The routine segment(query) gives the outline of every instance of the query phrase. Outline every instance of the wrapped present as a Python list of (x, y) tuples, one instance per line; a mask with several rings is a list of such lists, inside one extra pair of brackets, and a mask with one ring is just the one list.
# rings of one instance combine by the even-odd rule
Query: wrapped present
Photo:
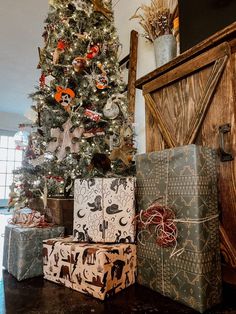
[(139, 155), (136, 159), (137, 165), (137, 200), (139, 211), (139, 224), (137, 253), (138, 257), (138, 283), (148, 287), (191, 307), (202, 312), (221, 301), (221, 272), (219, 242), (219, 223), (217, 198), (216, 152), (211, 149), (194, 145), (189, 145), (181, 147)]
[(133, 219), (135, 215), (135, 207), (134, 203), (135, 197), (135, 180), (132, 176), (125, 178), (105, 178), (83, 179), (77, 179), (75, 182), (75, 187), (74, 196), (75, 200), (74, 207), (74, 235), (75, 241), (86, 242), (126, 243), (130, 243), (134, 242), (135, 234), (135, 226), (133, 222)]
[(3, 260), (3, 265), (6, 269), (6, 270), (20, 281), (25, 279), (43, 275), (43, 258), (42, 254), (43, 244), (43, 240), (64, 235), (64, 227), (57, 226), (44, 228), (23, 228), (12, 225), (7, 225), (5, 228), (4, 249)]
[(52, 217), (52, 220), (55, 224), (60, 225), (65, 227), (65, 235), (72, 235), (73, 231), (73, 217), (74, 203), (74, 199), (56, 198), (48, 198), (47, 201), (47, 205), (50, 210), (50, 213)]
[(44, 278), (46, 279), (103, 300), (108, 297), (122, 290), (135, 282), (136, 262), (136, 246), (133, 244), (115, 244), (111, 245), (99, 244), (92, 244), (78, 243), (72, 242), (74, 237), (69, 237), (62, 239), (53, 239), (45, 240), (43, 246), (44, 274)]
[(14, 211), (13, 216), (10, 223), (15, 225), (19, 227), (39, 227), (47, 225), (47, 221), (46, 223), (45, 218), (39, 211), (33, 210), (29, 208), (23, 208)]

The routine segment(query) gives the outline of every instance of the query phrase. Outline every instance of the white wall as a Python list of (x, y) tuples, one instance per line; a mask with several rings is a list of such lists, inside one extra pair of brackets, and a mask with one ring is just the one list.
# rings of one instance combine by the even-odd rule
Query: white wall
[(18, 125), (21, 123), (29, 123), (29, 120), (22, 115), (14, 113), (4, 112), (0, 112), (0, 134), (3, 134), (4, 132), (9, 133), (10, 136), (11, 132), (13, 135), (18, 129)]
[[(153, 45), (146, 40), (142, 35), (143, 34), (143, 30), (139, 24), (138, 19), (128, 20), (135, 12), (138, 7), (142, 4), (150, 4), (151, 0), (113, 0), (113, 7), (115, 19), (115, 26), (116, 26), (120, 41), (123, 47), (121, 58), (129, 53), (130, 39), (130, 33), (132, 29), (136, 30), (139, 34), (138, 53), (137, 78), (142, 77), (156, 68), (155, 63), (154, 52)], [(138, 153), (142, 153), (145, 152), (145, 108), (144, 99), (140, 90), (137, 90), (136, 95), (136, 102), (135, 123), (137, 139), (137, 143)]]

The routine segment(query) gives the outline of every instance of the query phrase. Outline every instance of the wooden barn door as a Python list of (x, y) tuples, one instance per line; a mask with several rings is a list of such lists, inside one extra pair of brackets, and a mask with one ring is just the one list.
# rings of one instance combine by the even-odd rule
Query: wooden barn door
[(236, 100), (235, 96), (236, 88), (236, 55), (234, 46), (227, 43), (223, 43), (159, 76), (143, 86), (143, 92), (146, 103), (146, 143), (147, 152), (185, 145), (193, 143), (218, 149), (219, 153), (219, 202), (221, 209), (221, 248), (226, 268), (232, 272), (229, 277), (229, 273), (225, 273), (225, 280), (236, 283), (236, 145), (236, 133), (235, 114)]

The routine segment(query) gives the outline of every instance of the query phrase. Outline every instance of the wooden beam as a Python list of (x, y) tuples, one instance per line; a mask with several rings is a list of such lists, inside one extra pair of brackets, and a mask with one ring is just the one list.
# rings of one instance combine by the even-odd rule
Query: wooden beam
[(218, 59), (226, 55), (230, 55), (230, 46), (226, 43), (224, 43), (194, 58), (168, 72), (146, 84), (143, 87), (143, 93), (144, 95), (148, 93), (152, 92), (184, 77), (195, 72), (208, 65), (214, 62)]
[(136, 85), (135, 87), (137, 68), (137, 61), (138, 41), (138, 32), (134, 30), (131, 31), (130, 44), (129, 64), (128, 87), (128, 95), (127, 93), (128, 101), (128, 110), (131, 115), (133, 121), (134, 121), (135, 105)]

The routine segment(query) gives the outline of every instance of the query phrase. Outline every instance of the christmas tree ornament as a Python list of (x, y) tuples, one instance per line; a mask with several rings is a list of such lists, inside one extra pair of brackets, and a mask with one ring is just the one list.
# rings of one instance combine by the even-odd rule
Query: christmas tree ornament
[(104, 174), (111, 170), (111, 161), (106, 154), (99, 153), (95, 153), (92, 158), (91, 161), (91, 166), (94, 167)]
[(105, 136), (105, 133), (104, 128), (100, 127), (96, 127), (89, 129), (85, 131), (84, 130), (83, 137), (86, 138), (91, 138), (97, 136)]
[(55, 77), (50, 74), (50, 75), (45, 76), (45, 83), (49, 88), (54, 80), (55, 82)]
[(127, 167), (132, 161), (132, 157), (134, 149), (135, 148), (128, 146), (130, 145), (123, 144), (122, 146), (113, 149), (110, 155), (110, 160), (114, 161), (119, 160), (121, 160)]
[(88, 32), (85, 32), (81, 33), (76, 33), (75, 35), (78, 39), (85, 40), (89, 40), (90, 38), (90, 34), (86, 33)]
[(73, 60), (72, 64), (74, 71), (78, 73), (78, 74), (82, 73), (85, 68), (86, 64), (86, 59), (82, 57), (77, 57)]
[(109, 84), (109, 78), (108, 80), (107, 74), (102, 65), (100, 61), (99, 63), (98, 61), (97, 66), (100, 70), (103, 73), (96, 75), (95, 82), (95, 84), (97, 88), (98, 89), (103, 90), (109, 88), (108, 82)]
[(109, 81), (107, 75), (103, 74), (98, 74), (100, 75), (97, 75), (95, 84), (96, 84), (97, 89), (103, 90), (104, 89), (109, 88), (109, 84), (108, 86)]
[(71, 3), (73, 3), (76, 9), (76, 10), (85, 12), (86, 13), (89, 18), (92, 13), (93, 12), (90, 3), (86, 2), (86, 0), (75, 0)]
[(112, 11), (105, 7), (104, 8), (103, 1), (101, 0), (92, 0), (93, 5), (94, 9), (94, 12), (98, 12), (102, 14), (110, 21), (111, 21), (112, 17)]
[(29, 164), (30, 164), (34, 167), (36, 167), (42, 165), (45, 161), (44, 155), (42, 155), (36, 158), (32, 159), (30, 159), (28, 160)]
[(57, 48), (55, 50), (53, 54), (53, 63), (54, 65), (58, 64), (59, 60), (61, 54), (65, 52), (65, 50), (68, 46), (68, 45), (64, 40), (60, 39), (57, 44)]
[(92, 59), (96, 57), (96, 55), (97, 57), (100, 51), (100, 45), (98, 44), (94, 44), (96, 45), (90, 45), (88, 49), (88, 51), (86, 55), (87, 60), (88, 59)]
[(124, 98), (125, 97), (121, 94), (113, 94), (108, 100), (106, 104), (103, 109), (103, 113), (106, 118), (111, 119), (116, 119), (120, 112), (119, 105)]
[(88, 109), (87, 108), (84, 112), (84, 115), (93, 121), (96, 121), (97, 122), (101, 120), (102, 114), (99, 113)]
[(71, 103), (74, 98), (75, 98), (75, 94), (74, 91), (69, 88), (63, 89), (62, 87), (58, 86), (56, 87), (57, 91), (54, 96), (56, 101), (62, 105), (67, 112), (70, 112), (71, 110)]
[(40, 88), (42, 88), (42, 90), (45, 86), (45, 77), (46, 77), (44, 73), (42, 73), (39, 79), (40, 84)]
[(42, 152), (41, 151), (40, 143), (37, 139), (37, 138), (32, 137), (31, 146), (32, 151), (35, 157), (36, 157), (40, 156)]

